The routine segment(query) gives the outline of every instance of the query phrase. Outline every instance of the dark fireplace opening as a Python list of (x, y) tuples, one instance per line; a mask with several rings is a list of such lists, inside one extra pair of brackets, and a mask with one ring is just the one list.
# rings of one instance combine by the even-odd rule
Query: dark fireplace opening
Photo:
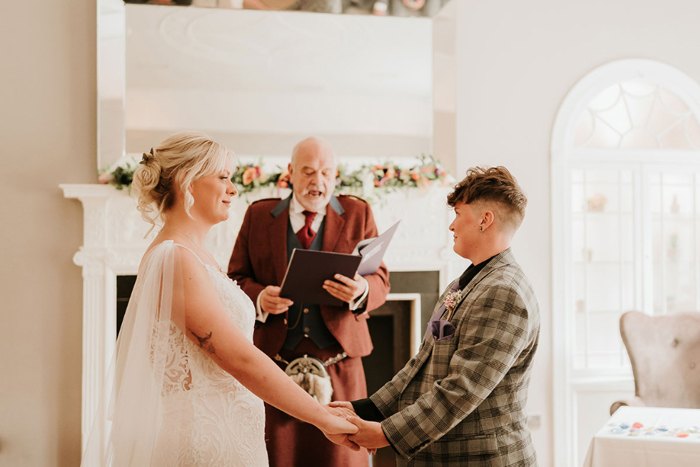
[(432, 316), (435, 305), (441, 293), (439, 271), (398, 271), (400, 272), (390, 272), (391, 293), (419, 293), (421, 297), (421, 336), (426, 332), (428, 322)]
[(118, 335), (125, 315), (131, 293), (134, 287), (136, 279), (136, 275), (121, 275), (117, 277), (117, 297), (116, 301), (117, 335)]
[[(407, 300), (390, 300), (379, 308), (371, 312), (368, 324), (374, 347), (373, 352), (362, 360), (366, 375), (368, 394), (372, 394), (392, 378), (405, 364), (410, 358), (410, 316), (411, 302)], [(418, 271), (404, 272), (390, 272), (391, 293), (419, 293), (421, 298), (421, 337), (424, 333), (440, 293), (439, 271)], [(134, 275), (117, 276), (117, 333), (119, 332), (136, 279)], [(395, 466), (395, 456), (393, 450), (387, 447), (379, 450), (372, 460), (372, 467)]]

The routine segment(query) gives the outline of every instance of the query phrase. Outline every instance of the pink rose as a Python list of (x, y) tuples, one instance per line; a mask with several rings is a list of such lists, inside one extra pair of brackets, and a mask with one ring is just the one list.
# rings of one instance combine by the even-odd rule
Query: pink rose
[(107, 184), (113, 181), (113, 177), (111, 173), (107, 172), (102, 172), (104, 173), (99, 174), (98, 179), (99, 183), (103, 184)]
[(246, 168), (243, 174), (243, 185), (249, 185), (256, 177), (257, 173), (256, 168), (252, 167), (247, 167), (249, 168)]

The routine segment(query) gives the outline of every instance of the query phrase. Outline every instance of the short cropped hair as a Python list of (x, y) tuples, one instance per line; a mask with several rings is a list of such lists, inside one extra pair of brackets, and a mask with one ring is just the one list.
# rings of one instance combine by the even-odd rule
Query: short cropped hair
[(495, 203), (500, 215), (503, 225), (514, 232), (519, 228), (524, 218), (527, 199), (517, 181), (505, 167), (499, 166), (490, 168), (474, 167), (468, 169), (466, 177), (455, 186), (453, 191), (448, 195), (447, 202), (449, 206), (453, 207), (460, 202), (466, 204)]

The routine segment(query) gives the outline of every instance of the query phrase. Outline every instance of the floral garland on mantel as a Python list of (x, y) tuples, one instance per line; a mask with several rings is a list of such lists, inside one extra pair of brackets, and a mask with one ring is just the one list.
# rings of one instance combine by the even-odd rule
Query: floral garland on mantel
[[(360, 193), (371, 202), (379, 201), (386, 194), (401, 188), (416, 188), (425, 191), (434, 186), (448, 186), (454, 183), (454, 178), (443, 169), (439, 161), (431, 155), (420, 155), (414, 164), (403, 166), (390, 162), (379, 164), (364, 164), (351, 171), (346, 164), (339, 164), (336, 176), (336, 192), (345, 192)], [(246, 195), (265, 189), (284, 189), (291, 188), (289, 174), (286, 168), (277, 167), (272, 170), (265, 170), (262, 158), (255, 163), (240, 164), (231, 179), (241, 194)], [(98, 179), (100, 183), (113, 185), (118, 190), (129, 188), (133, 180), (133, 175), (139, 164), (136, 158), (127, 158), (122, 162), (100, 172)]]

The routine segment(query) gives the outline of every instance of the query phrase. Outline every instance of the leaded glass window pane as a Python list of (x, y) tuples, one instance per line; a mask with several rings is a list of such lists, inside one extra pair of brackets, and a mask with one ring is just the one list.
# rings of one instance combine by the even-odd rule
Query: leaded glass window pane
[(700, 149), (700, 125), (690, 109), (683, 100), (670, 91), (660, 86), (641, 81), (628, 81), (613, 85), (602, 92), (591, 101), (579, 119), (574, 139), (574, 146), (578, 148), (621, 149), (662, 149), (685, 150)]

